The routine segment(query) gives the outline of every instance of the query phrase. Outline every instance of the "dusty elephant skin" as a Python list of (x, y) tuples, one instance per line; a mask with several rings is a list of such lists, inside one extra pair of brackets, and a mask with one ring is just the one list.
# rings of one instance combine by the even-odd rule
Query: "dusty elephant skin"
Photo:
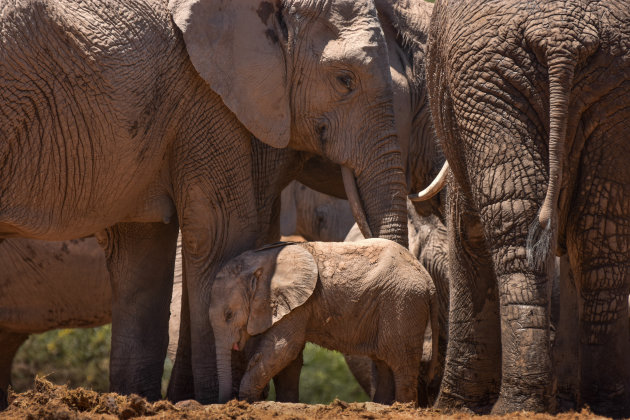
[[(111, 378), (111, 390), (159, 398), (160, 375), (167, 344), (168, 307), (178, 224), (182, 231), (185, 272), (184, 286), (190, 311), (191, 360), (196, 399), (212, 402), (216, 397), (213, 337), (207, 316), (211, 281), (221, 262), (254, 245), (257, 222), (251, 174), (250, 133), (276, 148), (289, 146), (323, 156), (349, 169), (361, 202), (355, 208), (363, 212), (373, 234), (405, 243), (404, 181), (393, 119), (391, 81), (385, 56), (385, 44), (373, 5), (366, 2), (269, 3), (256, 1), (228, 2), (208, 0), (167, 2), (149, 1), (80, 3), (37, 0), (3, 5), (0, 23), (0, 76), (2, 145), (0, 228), (3, 237), (22, 236), (53, 240), (67, 239), (99, 232), (113, 284)], [(383, 160), (385, 169), (368, 165)]]
[(465, 406), (474, 409), (494, 403), (493, 412), (500, 413), (522, 410), (543, 411), (554, 409), (549, 322), (550, 282), (554, 253), (567, 253), (579, 296), (579, 349), (575, 364), (577, 406), (587, 405), (597, 413), (619, 416), (630, 416), (630, 371), (628, 325), (630, 210), (630, 167), (627, 162), (630, 151), (627, 135), (630, 130), (630, 10), (625, 1), (549, 1), (481, 2), (473, 1), (439, 1), (432, 16), (428, 63), (428, 86), (436, 129), (453, 173), (449, 183), (449, 235), (451, 254), (451, 308), (447, 366), (437, 407)]
[[(438, 332), (435, 288), (427, 272), (411, 254), (399, 245), (383, 239), (369, 239), (351, 243), (331, 243), (319, 242), (273, 246), (247, 252), (232, 260), (220, 271), (214, 284), (210, 315), (217, 345), (217, 360), (222, 401), (230, 397), (230, 350), (242, 350), (250, 336), (261, 336), (241, 383), (239, 397), (250, 400), (258, 399), (262, 390), (272, 377), (298, 356), (307, 341), (349, 354), (366, 355), (392, 369), (395, 382), (395, 399), (402, 402), (417, 401), (417, 385), (425, 330), (430, 318), (433, 331)], [(437, 337), (433, 341), (433, 369), (437, 358)]]
[(19, 348), (30, 334), (58, 328), (93, 327), (111, 322), (111, 289), (103, 251), (94, 238), (89, 238), (60, 242), (51, 242), (16, 238), (0, 241), (0, 265), (2, 269), (0, 276), (0, 409), (6, 408), (6, 393), (10, 380), (12, 361)]

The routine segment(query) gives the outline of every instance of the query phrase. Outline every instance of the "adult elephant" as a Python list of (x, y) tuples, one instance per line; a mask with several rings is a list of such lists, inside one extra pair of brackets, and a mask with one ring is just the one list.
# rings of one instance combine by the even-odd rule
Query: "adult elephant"
[[(398, 138), (403, 151), (403, 165), (406, 177), (407, 191), (415, 191), (427, 185), (440, 170), (444, 159), (436, 143), (429, 109), (425, 77), (425, 59), (429, 22), (433, 5), (426, 2), (416, 2), (403, 9), (392, 6), (396, 3), (388, 0), (378, 0), (376, 4), (379, 21), (385, 35), (390, 73), (393, 81), (394, 105)], [(285, 149), (275, 149), (255, 139), (252, 144), (254, 169), (252, 173), (259, 219), (259, 245), (280, 240), (281, 220), (281, 191), (294, 179), (318, 192), (328, 194), (338, 198), (347, 198), (352, 195), (346, 193), (347, 176), (344, 180), (340, 166), (329, 159), (308, 152)], [(177, 357), (169, 390), (169, 398), (175, 401), (191, 397), (191, 390), (186, 388), (192, 374), (187, 362), (190, 337), (185, 319), (183, 319)], [(427, 202), (415, 203), (415, 208), (422, 217), (436, 215), (441, 218), (445, 195), (437, 195)], [(297, 360), (282, 379), (287, 386), (285, 395), (291, 395), (291, 390), (296, 390), (302, 360)], [(447, 302), (447, 289), (437, 289), (441, 302)], [(297, 401), (296, 391), (288, 400)], [(444, 349), (445, 337), (441, 337), (441, 345)], [(362, 222), (363, 231), (368, 230)], [(354, 214), (360, 224), (361, 219)], [(234, 381), (239, 376), (233, 375)]]
[(349, 203), (345, 200), (333, 197), (319, 192), (309, 188), (297, 181), (292, 181), (282, 192), (281, 198), (280, 231), (283, 236), (298, 235), (309, 241), (319, 241), (342, 242), (355, 223)]
[(215, 0), (82, 2), (35, 0), (4, 5), (0, 22), (0, 129), (4, 140), (0, 145), (0, 237), (18, 236), (54, 240), (82, 237), (99, 231), (112, 279), (112, 340), (110, 379), (112, 392), (140, 394), (154, 400), (160, 397), (160, 379), (167, 342), (168, 307), (178, 224), (182, 232), (185, 273), (184, 288), (190, 309), (191, 357), (195, 397), (202, 402), (216, 401), (217, 391), (213, 336), (207, 316), (211, 281), (222, 262), (255, 245), (257, 221), (251, 175), (250, 132), (271, 146), (305, 150), (344, 166), (360, 211), (373, 234), (405, 244), (407, 236), (402, 165), (394, 127), (391, 85), (385, 42), (373, 4), (367, 1), (263, 2), (251, 0), (232, 2)]
[(448, 224), (450, 242), (451, 306), (447, 366), (437, 407), (465, 406), (475, 410), (492, 403), (495, 414), (520, 410), (545, 411), (553, 409), (554, 395), (550, 349), (550, 279), (554, 266), (554, 254), (567, 253), (579, 296), (579, 353), (574, 366), (579, 381), (578, 406), (587, 404), (594, 412), (618, 416), (630, 415), (630, 372), (627, 299), (630, 283), (630, 169), (626, 163), (630, 152), (630, 34), (630, 10), (623, 1), (508, 1), (490, 2), (438, 1), (432, 18), (428, 59), (428, 85), (437, 133), (452, 171), (449, 186)]
[(94, 327), (111, 322), (111, 289), (103, 251), (94, 238), (85, 238), (61, 242), (51, 242), (17, 238), (13, 238), (0, 242), (0, 265), (2, 269), (0, 276), (0, 359), (0, 410), (6, 408), (6, 394), (10, 379), (13, 358), (19, 348), (29, 335), (59, 328)]

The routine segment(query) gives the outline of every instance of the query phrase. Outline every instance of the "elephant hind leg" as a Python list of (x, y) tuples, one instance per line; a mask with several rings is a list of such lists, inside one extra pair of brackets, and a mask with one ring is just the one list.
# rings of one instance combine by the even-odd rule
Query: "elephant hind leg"
[(443, 376), (438, 397), (435, 406), (441, 409), (466, 408), (476, 412), (487, 412), (498, 396), (500, 380), (501, 350), (498, 295), (495, 275), (492, 262), (482, 230), (478, 214), (472, 210), (470, 205), (455, 183), (451, 183), (448, 202), (448, 223), (450, 295), (448, 330), (448, 342)]
[(12, 363), (15, 355), (20, 347), (28, 337), (28, 334), (22, 334), (4, 331), (0, 330), (0, 411), (7, 408), (8, 387), (10, 383)]
[(630, 341), (628, 313), (628, 295), (630, 288), (630, 262), (628, 254), (630, 247), (630, 201), (627, 184), (607, 182), (594, 177), (590, 195), (586, 200), (585, 211), (571, 216), (568, 226), (567, 237), (568, 250), (579, 298), (579, 326), (580, 341), (579, 354), (580, 402), (587, 405), (596, 413), (616, 417), (626, 417), (630, 415)]
[(393, 372), (387, 364), (380, 360), (373, 360), (372, 375), (373, 384), (371, 388), (375, 391), (372, 397), (373, 401), (382, 404), (386, 404), (388, 405), (393, 403), (395, 399), (395, 384)]
[(110, 390), (122, 394), (138, 394), (150, 400), (161, 399), (161, 379), (168, 343), (169, 304), (172, 292), (174, 266), (178, 229), (177, 223), (120, 223), (107, 230), (105, 243), (108, 268), (111, 274), (112, 292), (112, 336), (110, 362)]

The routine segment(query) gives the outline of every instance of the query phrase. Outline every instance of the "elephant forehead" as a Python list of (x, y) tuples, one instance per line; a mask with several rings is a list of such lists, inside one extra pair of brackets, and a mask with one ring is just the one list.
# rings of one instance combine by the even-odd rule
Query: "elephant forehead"
[(347, 31), (339, 38), (328, 42), (325, 46), (322, 52), (322, 62), (336, 62), (343, 61), (362, 66), (370, 65), (376, 57), (376, 50), (380, 47), (374, 33), (370, 31), (362, 30), (356, 31)]

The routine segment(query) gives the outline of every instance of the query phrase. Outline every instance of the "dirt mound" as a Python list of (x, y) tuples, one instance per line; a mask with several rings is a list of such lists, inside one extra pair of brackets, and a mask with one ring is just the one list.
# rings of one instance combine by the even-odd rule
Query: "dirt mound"
[[(449, 419), (467, 419), (474, 416), (461, 412), (446, 413), (430, 409), (417, 409), (410, 405), (396, 404), (392, 406), (385, 406), (373, 403), (347, 403), (337, 400), (328, 405), (317, 405), (264, 402), (249, 404), (245, 402), (233, 401), (223, 405), (202, 405), (194, 401), (184, 401), (174, 405), (166, 401), (151, 403), (137, 396), (123, 396), (112, 393), (102, 394), (81, 388), (76, 389), (55, 385), (43, 378), (37, 377), (33, 389), (21, 394), (11, 394), (9, 398), (9, 408), (0, 414), (0, 419), (13, 418), (40, 419), (124, 419), (157, 416), (161, 419), (181, 418), (190, 419), (210, 418), (215, 419), (310, 419), (315, 418), (319, 420), (338, 419), (414, 419), (419, 417)], [(568, 413), (555, 416), (527, 413), (514, 413), (504, 418), (517, 419), (592, 419), (598, 417), (589, 412), (585, 411), (581, 413)], [(484, 416), (488, 418), (499, 418), (494, 416)]]

